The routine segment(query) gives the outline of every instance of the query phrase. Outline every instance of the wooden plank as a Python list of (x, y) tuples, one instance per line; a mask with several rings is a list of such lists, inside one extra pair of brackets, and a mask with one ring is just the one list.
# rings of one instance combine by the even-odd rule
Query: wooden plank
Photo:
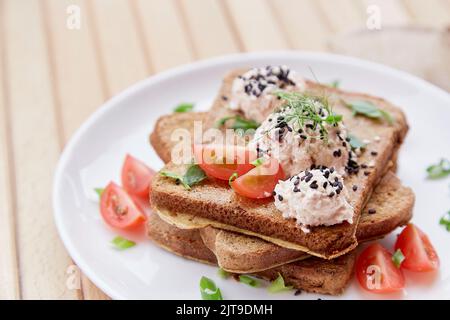
[(429, 0), (425, 1), (421, 0), (403, 0), (405, 6), (409, 11), (411, 15), (417, 23), (424, 26), (428, 26), (440, 28), (444, 28), (450, 25), (450, 11), (449, 7), (446, 2), (439, 0)]
[(97, 49), (100, 53), (107, 86), (107, 91), (109, 95), (115, 94), (136, 82), (148, 76), (151, 69), (151, 64), (145, 55), (145, 51), (139, 38), (139, 34), (136, 26), (136, 22), (129, 1), (123, 0), (97, 0), (95, 1), (87, 1), (88, 13), (93, 22), (94, 34), (94, 42), (98, 44)]
[(233, 35), (232, 30), (229, 26), (222, 6), (219, 0), (211, 0), (207, 1), (201, 0), (197, 0), (183, 1), (177, 0), (185, 19), (189, 33), (195, 49), (196, 58), (205, 58), (218, 55), (236, 52), (240, 50), (238, 42)]
[(387, 26), (393, 26), (406, 25), (412, 22), (411, 18), (408, 11), (401, 0), (361, 0), (360, 3), (364, 12), (367, 12), (367, 8), (372, 5), (377, 5), (380, 9), (382, 20), (382, 27)]
[[(96, 61), (96, 55), (91, 36), (91, 20), (87, 19), (85, 0), (61, 0), (57, 1), (47, 0), (43, 4), (44, 15), (48, 27), (46, 31), (54, 75), (54, 87), (57, 98), (57, 106), (60, 112), (63, 132), (63, 143), (65, 143), (86, 118), (106, 99), (105, 87), (102, 83), (101, 71)], [(84, 299), (105, 299), (109, 298), (82, 274), (81, 282), (82, 295)], [(78, 6), (81, 14), (81, 22), (80, 29), (70, 29), (66, 27), (66, 20), (68, 16), (66, 11), (68, 7), (74, 5)], [(90, 71), (89, 76), (85, 76), (88, 69)]]
[(13, 176), (13, 170), (11, 152), (11, 147), (9, 129), (9, 115), (6, 108), (7, 102), (7, 87), (5, 69), (6, 65), (3, 52), (5, 46), (2, 31), (4, 29), (3, 22), (3, 9), (2, 2), (0, 2), (0, 243), (2, 243), (2, 256), (0, 260), (0, 300), (20, 298), (20, 289), (18, 271), (18, 266), (15, 236), (15, 219), (13, 209), (14, 196), (12, 192)]
[(317, 50), (326, 50), (326, 41), (331, 31), (328, 24), (319, 8), (313, 3), (317, 0), (268, 0), (281, 26), (283, 31), (287, 36), (290, 46), (296, 49)]
[(244, 50), (248, 51), (285, 49), (289, 48), (289, 44), (286, 35), (282, 32), (281, 27), (275, 19), (270, 7), (265, 1), (255, 0), (227, 0), (225, 8), (229, 11), (229, 16), (240, 39)]
[(175, 4), (173, 1), (147, 0), (138, 0), (133, 8), (135, 13), (136, 21), (142, 33), (142, 42), (145, 46), (147, 56), (151, 63), (152, 71), (161, 71), (174, 66), (185, 63), (190, 62), (194, 56), (193, 49), (188, 39), (187, 34)]
[(353, 0), (335, 0), (331, 1), (325, 0), (318, 0), (314, 2), (319, 6), (327, 20), (330, 27), (333, 32), (337, 33), (349, 31), (356, 28), (366, 28), (366, 14), (364, 10)]
[(78, 292), (66, 288), (66, 271), (71, 262), (58, 236), (54, 225), (51, 205), (52, 173), (59, 155), (58, 130), (55, 115), (55, 107), (43, 27), (43, 21), (38, 1), (26, 1), (6, 0), (3, 4), (4, 32), (6, 47), (6, 70), (8, 82), (8, 104), (12, 137), (15, 174), (15, 196), (18, 246), (22, 292), (22, 297), (26, 299), (78, 299)]

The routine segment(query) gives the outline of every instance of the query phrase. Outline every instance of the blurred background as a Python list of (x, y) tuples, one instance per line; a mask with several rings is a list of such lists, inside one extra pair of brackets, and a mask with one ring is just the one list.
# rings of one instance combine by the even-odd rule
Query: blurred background
[(53, 221), (51, 202), (51, 190), (54, 169), (65, 143), (84, 120), (106, 100), (132, 84), (151, 75), (175, 66), (220, 55), (241, 52), (267, 50), (309, 50), (347, 54), (381, 62), (411, 72), (450, 91), (450, 0), (129, 0), (0, 0), (0, 242), (3, 246), (0, 261), (0, 299), (109, 299), (83, 276), (67, 254), (57, 234)]

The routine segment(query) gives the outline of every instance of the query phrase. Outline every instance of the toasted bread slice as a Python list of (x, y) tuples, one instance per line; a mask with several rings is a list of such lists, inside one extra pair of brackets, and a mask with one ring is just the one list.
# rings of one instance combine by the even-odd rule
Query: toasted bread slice
[[(343, 292), (351, 277), (355, 259), (355, 253), (354, 251), (333, 260), (325, 260), (317, 258), (312, 258), (287, 264), (254, 274), (256, 276), (270, 281), (276, 279), (280, 273), (283, 277), (286, 285), (290, 285), (297, 289), (315, 293), (337, 295)], [(151, 240), (162, 248), (180, 256), (197, 261), (209, 264), (217, 264), (216, 256), (204, 244), (197, 229), (187, 230), (180, 229), (163, 221), (157, 214), (151, 214), (148, 220), (148, 235)]]
[[(220, 267), (227, 271), (235, 273), (252, 273), (268, 269), (308, 257), (304, 252), (283, 248), (255, 237), (244, 236), (240, 234), (214, 228), (209, 227), (199, 230), (203, 240), (208, 248), (215, 253)], [(400, 181), (392, 172), (388, 172), (376, 188), (364, 210), (357, 231), (357, 238), (359, 242), (380, 238), (392, 231), (396, 228), (405, 224), (411, 219), (415, 196), (411, 189), (401, 185)], [(375, 210), (374, 214), (367, 213), (369, 208)]]
[[(329, 227), (315, 227), (308, 233), (304, 233), (294, 221), (284, 219), (272, 203), (240, 198), (219, 182), (212, 179), (202, 185), (196, 187), (196, 193), (169, 187), (167, 178), (157, 177), (154, 181), (152, 197), (155, 208), (166, 220), (176, 224), (180, 227), (187, 227), (195, 220), (218, 227), (257, 236), (285, 247), (303, 251), (325, 258), (333, 258), (348, 252), (357, 245), (355, 234), (362, 208), (367, 201), (374, 187), (380, 180), (406, 133), (408, 128), (404, 115), (399, 109), (382, 99), (358, 93), (349, 93), (308, 81), (307, 91), (321, 95), (328, 95), (336, 113), (342, 114), (350, 131), (361, 139), (371, 139), (378, 135), (378, 142), (370, 144), (370, 152), (363, 153), (359, 160), (360, 163), (372, 163), (374, 167), (347, 178), (345, 183), (349, 191), (353, 185), (358, 185), (358, 190), (351, 193), (350, 202), (354, 209), (353, 224), (343, 223)], [(372, 102), (380, 108), (391, 113), (395, 121), (391, 125), (362, 117), (354, 117), (342, 101), (364, 99)], [(231, 85), (235, 77), (244, 71), (238, 70), (229, 74), (225, 79), (211, 110), (206, 116), (206, 127), (209, 127), (222, 117), (236, 115), (236, 111), (229, 110), (226, 106), (227, 102), (223, 97), (230, 97)], [(168, 170), (176, 171), (184, 170), (169, 164)], [(156, 137), (152, 135), (152, 143)]]

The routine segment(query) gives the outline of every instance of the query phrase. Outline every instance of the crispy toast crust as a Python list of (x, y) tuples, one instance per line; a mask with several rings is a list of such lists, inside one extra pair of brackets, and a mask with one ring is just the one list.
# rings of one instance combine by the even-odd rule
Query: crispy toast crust
[[(281, 247), (254, 237), (250, 237), (210, 227), (199, 230), (205, 245), (214, 252), (218, 260), (218, 264), (225, 270), (236, 273), (246, 273), (264, 270), (308, 257), (305, 253)], [(400, 179), (390, 172), (385, 175), (380, 183), (376, 188), (364, 210), (357, 231), (357, 241), (362, 242), (380, 238), (389, 233), (398, 227), (406, 224), (411, 218), (415, 199), (414, 194), (410, 188), (401, 185)], [(375, 214), (368, 214), (368, 208), (377, 210)]]
[[(297, 289), (315, 293), (337, 295), (343, 292), (351, 277), (355, 259), (355, 253), (352, 252), (331, 261), (324, 260), (317, 258), (312, 258), (302, 261), (293, 262), (285, 265), (260, 272), (254, 273), (253, 275), (270, 281), (276, 279), (280, 273), (285, 281), (286, 285), (290, 285)], [(166, 250), (183, 257), (200, 262), (211, 264), (217, 264), (216, 256), (203, 244), (198, 230), (182, 230), (164, 222), (156, 214), (151, 214), (148, 221), (148, 235), (151, 240), (159, 246)]]

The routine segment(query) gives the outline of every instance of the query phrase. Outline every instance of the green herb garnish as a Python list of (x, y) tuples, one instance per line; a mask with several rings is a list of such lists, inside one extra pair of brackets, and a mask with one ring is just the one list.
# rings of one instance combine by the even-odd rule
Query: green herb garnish
[(112, 244), (119, 250), (124, 250), (135, 246), (136, 244), (136, 243), (121, 236), (117, 236), (112, 240)]
[(352, 110), (354, 116), (358, 115), (362, 115), (374, 119), (385, 119), (391, 125), (394, 121), (393, 117), (386, 111), (380, 109), (370, 101), (360, 100), (356, 100), (349, 102), (345, 102), (345, 105)]
[(194, 107), (194, 104), (190, 103), (182, 103), (175, 107), (173, 111), (177, 113), (182, 113), (192, 111)]
[(220, 289), (216, 287), (215, 283), (210, 279), (206, 277), (203, 276), (200, 281), (200, 288), (201, 296), (203, 300), (223, 300)]
[(426, 170), (428, 174), (428, 178), (431, 179), (437, 179), (445, 177), (449, 175), (450, 175), (450, 161), (446, 159), (441, 159), (439, 163), (438, 164), (430, 165)]
[(238, 174), (239, 173), (235, 172), (230, 176), (228, 181), (230, 186), (231, 186), (231, 184), (237, 177), (238, 179)]
[(223, 269), (221, 268), (219, 268), (218, 271), (219, 278), (220, 277), (224, 279), (228, 278), (231, 274)]
[(226, 122), (230, 120), (234, 120), (233, 125), (232, 123), (231, 129), (236, 130), (243, 130), (256, 129), (258, 128), (260, 124), (252, 120), (245, 119), (240, 116), (228, 116), (218, 120), (216, 123), (216, 127), (220, 127), (224, 126)]
[(450, 211), (448, 211), (447, 214), (442, 217), (441, 218), (439, 222), (439, 224), (444, 226), (448, 232), (449, 230), (450, 232)]
[(394, 254), (393, 253), (392, 260), (394, 264), (397, 268), (400, 268), (401, 264), (404, 260), (405, 258), (401, 250), (399, 249), (398, 248)]
[(240, 282), (248, 285), (252, 287), (258, 287), (260, 286), (260, 282), (257, 280), (249, 276), (245, 275), (239, 275), (239, 280)]
[(104, 190), (104, 188), (94, 188), (94, 190), (97, 194), (99, 197), (99, 198), (101, 197)]
[(293, 287), (291, 286), (287, 286), (286, 287), (285, 282), (281, 274), (279, 273), (278, 272), (278, 277), (273, 281), (271, 283), (267, 289), (270, 293), (275, 293), (279, 292), (286, 291), (293, 289)]
[[(312, 96), (295, 92), (278, 91), (273, 93), (275, 95), (279, 98), (285, 101), (282, 108), (286, 111), (286, 115), (284, 115), (284, 122), (289, 123), (297, 124), (299, 130), (301, 128), (305, 135), (314, 138), (319, 138), (327, 141), (328, 135), (328, 131), (324, 124), (335, 126), (342, 121), (343, 117), (334, 113), (326, 97)], [(314, 130), (319, 129), (319, 135), (309, 135), (306, 126)]]
[(330, 84), (331, 87), (334, 88), (339, 88), (340, 86), (340, 80), (336, 79), (337, 80), (332, 81)]
[(160, 171), (160, 175), (174, 179), (179, 182), (183, 185), (185, 189), (190, 190), (193, 185), (197, 184), (202, 181), (206, 178), (206, 175), (204, 171), (197, 165), (191, 165), (187, 170), (185, 174), (183, 175), (173, 172), (164, 170)]
[(349, 142), (350, 145), (352, 149), (356, 149), (360, 148), (362, 149), (366, 147), (366, 144), (363, 142), (357, 137), (351, 134), (348, 134)]
[(265, 160), (265, 159), (261, 157), (262, 158), (257, 158), (257, 159), (251, 162), (251, 164), (255, 166), (256, 167), (257, 167), (263, 164)]

